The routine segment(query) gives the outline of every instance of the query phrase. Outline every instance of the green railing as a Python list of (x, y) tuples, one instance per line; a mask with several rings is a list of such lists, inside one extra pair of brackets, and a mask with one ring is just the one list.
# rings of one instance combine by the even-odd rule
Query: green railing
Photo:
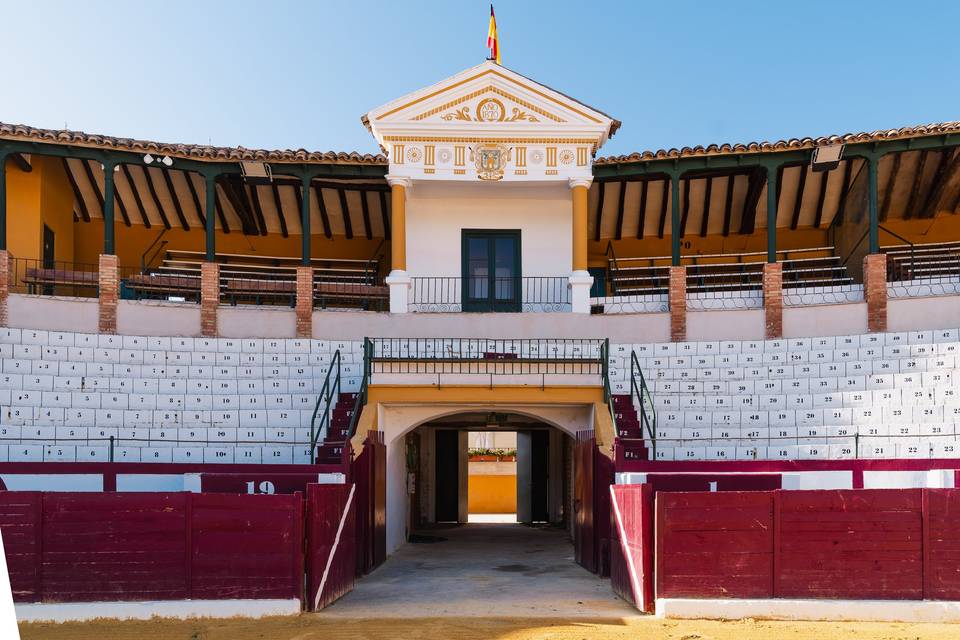
[(355, 399), (351, 414), (347, 433), (345, 437), (343, 449), (344, 462), (349, 454), (349, 442), (356, 433), (357, 425), (358, 421), (363, 409), (367, 402), (368, 394), (368, 387), (371, 374), (371, 363), (373, 356), (373, 343), (370, 339), (365, 337), (363, 344), (363, 370), (360, 388)]
[(610, 383), (609, 372), (609, 361), (610, 349), (609, 338), (605, 338), (601, 346), (601, 360), (604, 402), (607, 404), (610, 414), (614, 431), (614, 436), (618, 435), (616, 413), (613, 401), (613, 396)]
[[(341, 358), (340, 351), (336, 350), (332, 359), (322, 387), (317, 399), (311, 420), (311, 463), (316, 463), (317, 444), (322, 434), (328, 433), (332, 418), (332, 413), (340, 393), (341, 377)], [(317, 419), (320, 414), (320, 421), (318, 426)]]
[(631, 403), (635, 396), (639, 402), (641, 433), (645, 432), (651, 443), (652, 459), (656, 461), (656, 410), (638, 359), (635, 352), (631, 350), (631, 371), (630, 375), (631, 393)]

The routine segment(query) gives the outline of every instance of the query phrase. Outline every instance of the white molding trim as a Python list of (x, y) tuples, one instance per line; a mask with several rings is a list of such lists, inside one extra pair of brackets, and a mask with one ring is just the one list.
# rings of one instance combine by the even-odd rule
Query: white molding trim
[(921, 622), (948, 623), (960, 622), (960, 602), (953, 601), (883, 600), (824, 600), (802, 599), (665, 599), (661, 598), (656, 600), (656, 616), (660, 618), (738, 620), (748, 618), (781, 620), (849, 621), (906, 622), (914, 623)]
[(589, 189), (592, 184), (593, 180), (593, 175), (588, 177), (572, 177), (568, 179), (568, 183), (571, 190), (572, 189), (578, 186), (582, 186)]
[(227, 618), (233, 617), (256, 618), (285, 615), (298, 615), (302, 611), (299, 599), (239, 600), (184, 600), (128, 602), (46, 603), (21, 603), (15, 605), (17, 620), (21, 622), (54, 622), (85, 621), (101, 618), (148, 620), (154, 617), (185, 619), (201, 617)]
[(406, 176), (391, 174), (387, 174), (385, 178), (389, 186), (399, 186), (404, 187), (405, 190), (409, 191), (413, 185), (413, 178)]

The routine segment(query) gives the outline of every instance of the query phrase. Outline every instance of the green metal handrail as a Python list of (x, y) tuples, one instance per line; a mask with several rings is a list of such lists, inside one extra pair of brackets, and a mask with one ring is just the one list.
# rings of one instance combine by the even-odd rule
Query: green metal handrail
[(601, 346), (601, 363), (603, 387), (604, 401), (607, 405), (610, 413), (615, 437), (618, 432), (616, 426), (616, 414), (613, 402), (613, 395), (611, 389), (609, 375), (609, 355), (610, 351), (609, 338), (605, 338)]
[[(638, 359), (636, 352), (631, 351), (631, 401), (635, 394), (639, 402), (640, 411), (641, 435), (645, 429), (650, 440), (654, 460), (656, 460), (656, 410)], [(639, 386), (637, 382), (639, 376)]]
[(365, 337), (363, 344), (363, 370), (360, 388), (355, 399), (351, 414), (348, 428), (344, 443), (342, 454), (345, 459), (348, 454), (349, 449), (348, 444), (356, 433), (357, 426), (360, 415), (367, 402), (368, 394), (368, 387), (372, 371), (371, 363), (373, 355), (373, 343), (370, 339)]
[[(333, 403), (339, 397), (341, 385), (341, 358), (340, 351), (336, 350), (332, 359), (322, 387), (319, 394), (311, 419), (311, 464), (316, 462), (317, 443), (322, 433), (328, 432), (332, 418)], [(316, 424), (318, 413), (320, 413), (321, 405), (323, 405), (323, 411), (321, 415), (319, 428)]]

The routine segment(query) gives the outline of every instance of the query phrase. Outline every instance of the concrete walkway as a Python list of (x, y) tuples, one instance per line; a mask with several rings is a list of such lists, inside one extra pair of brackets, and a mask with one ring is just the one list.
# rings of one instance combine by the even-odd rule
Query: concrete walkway
[(592, 575), (574, 562), (574, 551), (565, 531), (512, 524), (468, 524), (455, 527), (431, 529), (424, 535), (444, 537), (446, 541), (425, 543), (407, 543), (374, 572), (358, 581), (353, 591), (320, 614), (345, 618), (471, 616), (522, 617), (551, 616), (602, 618), (621, 618), (639, 615), (637, 610), (613, 594), (609, 581)]

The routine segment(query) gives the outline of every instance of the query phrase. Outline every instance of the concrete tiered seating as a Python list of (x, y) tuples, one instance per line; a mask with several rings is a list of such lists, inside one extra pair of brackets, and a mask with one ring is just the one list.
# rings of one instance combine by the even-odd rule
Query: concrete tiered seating
[(940, 242), (942, 243), (902, 244), (882, 247), (881, 252), (887, 255), (888, 281), (906, 281), (955, 276), (960, 276), (960, 242)]
[[(0, 328), (0, 461), (108, 461), (112, 436), (114, 460), (136, 462), (301, 463), (310, 462), (311, 419), (319, 390), (334, 352), (341, 351), (341, 382), (344, 393), (359, 390), (362, 372), (362, 342), (332, 342), (319, 340), (168, 338), (80, 334)], [(336, 441), (337, 433), (325, 434), (328, 442)]]
[(629, 356), (635, 349), (651, 390), (656, 411), (658, 460), (838, 459), (849, 458), (959, 458), (960, 412), (959, 374), (960, 334), (957, 329), (780, 340), (615, 345), (610, 364), (614, 394), (629, 394)]
[[(682, 263), (687, 266), (687, 291), (693, 293), (718, 293), (723, 291), (761, 289), (763, 268), (766, 257), (765, 251), (733, 254), (714, 254), (682, 257)], [(834, 255), (833, 246), (778, 252), (778, 259), (783, 263), (783, 284), (785, 288), (846, 285), (852, 282), (839, 256)], [(609, 295), (642, 295), (667, 293), (670, 257), (623, 258), (611, 258), (608, 265)]]

